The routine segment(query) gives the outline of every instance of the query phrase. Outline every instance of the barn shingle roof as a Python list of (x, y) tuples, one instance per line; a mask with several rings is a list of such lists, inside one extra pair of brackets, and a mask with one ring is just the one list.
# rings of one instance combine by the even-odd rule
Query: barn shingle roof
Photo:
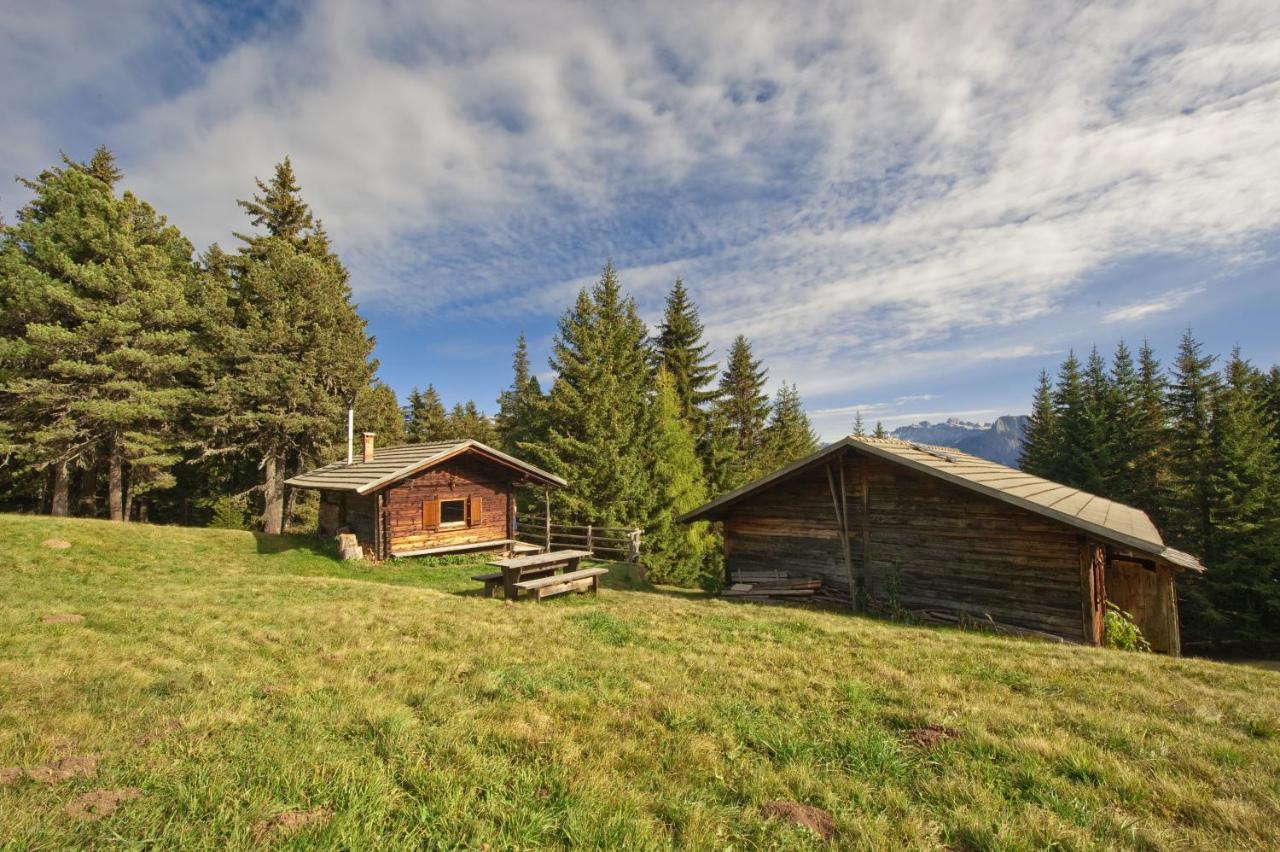
[(358, 460), (349, 465), (344, 462), (336, 462), (288, 479), (285, 483), (298, 488), (343, 491), (367, 494), (461, 454), (471, 453), (484, 457), (515, 470), (527, 478), (544, 485), (563, 487), (568, 484), (559, 477), (493, 448), (474, 440), (461, 440), (426, 443), (375, 449), (373, 461)]
[(896, 463), (1059, 521), (1097, 536), (1164, 559), (1180, 567), (1199, 570), (1204, 568), (1195, 557), (1164, 545), (1160, 534), (1144, 511), (953, 449), (888, 438), (849, 436), (777, 471), (728, 493), (681, 517), (681, 522), (715, 517), (728, 507), (775, 482), (848, 448)]

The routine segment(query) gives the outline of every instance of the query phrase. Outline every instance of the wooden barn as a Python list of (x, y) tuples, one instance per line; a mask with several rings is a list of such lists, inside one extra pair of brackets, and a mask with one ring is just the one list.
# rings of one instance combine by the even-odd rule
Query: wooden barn
[(522, 486), (549, 488), (565, 487), (565, 480), (474, 440), (449, 441), (374, 449), (374, 435), (365, 432), (363, 454), (351, 463), (337, 462), (287, 480), (287, 486), (321, 491), (319, 530), (327, 536), (345, 530), (354, 533), (367, 554), (380, 558), (492, 550), (515, 550), (515, 487)]
[(1178, 655), (1180, 647), (1175, 578), (1183, 570), (1204, 571), (1197, 558), (1165, 546), (1157, 529), (1142, 511), (955, 450), (888, 439), (851, 436), (684, 515), (682, 521), (710, 520), (723, 523), (728, 581), (777, 569), (786, 578), (820, 578), (824, 588), (858, 607), (872, 600), (937, 620), (993, 622), (1017, 632), (1041, 633), (1084, 644), (1101, 644), (1106, 601), (1130, 613), (1155, 650)]

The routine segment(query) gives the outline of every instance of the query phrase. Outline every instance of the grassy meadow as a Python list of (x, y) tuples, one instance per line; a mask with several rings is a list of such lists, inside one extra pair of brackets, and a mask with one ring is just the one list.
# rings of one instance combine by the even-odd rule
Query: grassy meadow
[[(473, 848), (951, 848), (1266, 848), (1280, 832), (1280, 672), (1193, 659), (1172, 659), (896, 624), (842, 613), (735, 603), (642, 584), (617, 565), (602, 594), (514, 604), (481, 598), (466, 560), (370, 567), (337, 562), (313, 539), (8, 515), (0, 524), (0, 847), (26, 849), (107, 846)], [(780, 802), (811, 806), (830, 814), (829, 839), (789, 820)]]

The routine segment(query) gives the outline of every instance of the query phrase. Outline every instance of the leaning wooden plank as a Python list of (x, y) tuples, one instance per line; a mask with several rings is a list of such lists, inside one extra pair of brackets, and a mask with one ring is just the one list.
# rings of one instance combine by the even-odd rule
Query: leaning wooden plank
[(813, 596), (815, 592), (809, 589), (799, 590), (782, 589), (776, 590), (764, 590), (754, 589), (746, 592), (732, 591), (727, 591), (723, 593), (724, 596), (733, 597), (743, 596), (766, 597), (798, 597)]

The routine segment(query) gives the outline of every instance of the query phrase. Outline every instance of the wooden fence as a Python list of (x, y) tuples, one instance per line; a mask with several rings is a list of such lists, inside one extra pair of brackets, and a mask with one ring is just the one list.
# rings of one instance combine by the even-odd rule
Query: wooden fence
[(517, 516), (517, 540), (541, 546), (545, 549), (586, 549), (600, 555), (634, 563), (639, 561), (642, 548), (642, 529), (548, 523), (545, 515), (521, 515)]

